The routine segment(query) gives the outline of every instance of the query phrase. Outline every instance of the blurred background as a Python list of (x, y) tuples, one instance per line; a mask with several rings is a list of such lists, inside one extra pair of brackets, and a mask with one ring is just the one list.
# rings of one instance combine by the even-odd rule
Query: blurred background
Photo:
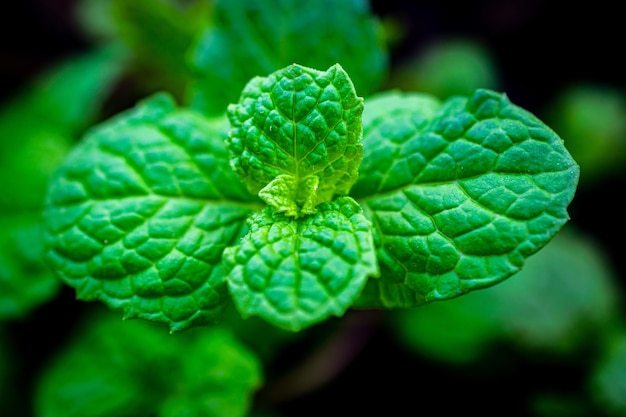
[[(530, 259), (524, 271), (496, 287), (410, 311), (353, 312), (286, 343), (285, 337), (265, 369), (268, 380), (276, 376), (276, 386), (259, 395), (257, 415), (304, 416), (326, 413), (353, 415), (384, 409), (386, 415), (419, 415), (427, 412), (535, 416), (626, 416), (626, 332), (625, 328), (626, 264), (623, 239), (626, 234), (626, 212), (620, 198), (626, 183), (626, 67), (623, 55), (626, 32), (617, 3), (601, 0), (578, 5), (553, 1), (492, 0), (466, 2), (371, 0), (371, 10), (378, 19), (390, 56), (389, 71), (379, 88), (426, 92), (443, 98), (485, 87), (506, 93), (512, 102), (534, 113), (557, 132), (581, 167), (581, 181), (570, 209), (571, 221), (547, 248)], [(164, 89), (177, 93), (184, 82), (175, 56), (211, 11), (202, 4), (179, 15), (186, 23), (159, 14), (174, 58), (164, 58), (150, 49), (161, 44), (158, 30), (142, 32), (141, 6), (133, 24), (113, 26), (101, 2), (93, 0), (25, 0), (0, 13), (0, 256), (0, 405), (16, 411), (6, 416), (30, 416), (40, 377), (50, 360), (63, 350), (80, 318), (96, 307), (74, 300), (73, 290), (54, 281), (39, 257), (38, 218), (42, 205), (46, 178), (71, 147), (91, 125), (129, 107), (153, 91)], [(276, 396), (280, 378), (319, 343), (320, 335), (333, 334), (339, 328), (351, 337), (325, 347), (331, 377), (293, 396)], [(104, 39), (121, 35), (127, 47), (102, 47)], [(28, 277), (28, 286), (14, 277)]]

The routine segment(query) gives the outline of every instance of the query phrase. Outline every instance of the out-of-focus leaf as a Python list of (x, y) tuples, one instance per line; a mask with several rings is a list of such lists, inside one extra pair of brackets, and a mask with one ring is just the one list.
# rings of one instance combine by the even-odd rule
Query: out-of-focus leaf
[(389, 87), (409, 91), (431, 94), (441, 99), (445, 99), (454, 95), (469, 95), (476, 89), (485, 88), (498, 90), (500, 85), (498, 71), (489, 51), (484, 44), (468, 39), (441, 39), (430, 45), (408, 61), (397, 68), (390, 74)]
[(564, 140), (566, 145), (582, 168), (581, 183), (587, 185), (591, 184), (606, 177), (623, 171), (623, 167), (626, 162), (626, 95), (617, 89), (604, 86), (579, 84), (562, 91), (547, 111), (548, 121)]
[(43, 260), (43, 238), (40, 217), (36, 215), (25, 214), (21, 215), (0, 216), (0, 321), (22, 317), (35, 307), (53, 298), (59, 290), (60, 282), (52, 273)]
[(43, 198), (48, 177), (60, 162), (78, 135), (97, 118), (104, 102), (121, 74), (125, 65), (125, 54), (116, 48), (103, 48), (70, 58), (53, 67), (32, 82), (26, 90), (0, 107), (0, 183), (4, 185), (0, 197), (0, 211), (31, 209), (38, 209), (43, 206)]
[(198, 32), (212, 25), (212, 16), (213, 0), (79, 0), (76, 5), (76, 19), (82, 31), (89, 39), (98, 44), (114, 43), (127, 50), (131, 59), (127, 74), (133, 81), (132, 87), (145, 95), (158, 91), (166, 90), (181, 99), (190, 76), (185, 56)]
[(475, 359), (484, 353), (482, 349), (497, 340), (506, 341), (524, 350), (571, 354), (601, 334), (616, 316), (616, 292), (613, 272), (599, 249), (583, 235), (567, 227), (559, 234), (541, 251), (529, 258), (523, 270), (508, 280), (496, 286), (441, 303), (430, 304), (422, 308), (393, 312), (392, 323), (400, 338), (418, 351), (448, 361), (465, 361)]
[(166, 90), (180, 98), (190, 78), (189, 68), (186, 63), (185, 57), (199, 31), (211, 25), (213, 0), (194, 0), (190, 1), (174, 0), (110, 0), (112, 4), (112, 13), (119, 38), (130, 50), (133, 56), (135, 78), (136, 82), (151, 90)]
[(77, 331), (76, 335), (42, 373), (36, 387), (35, 408), (38, 417), (127, 417), (156, 415), (160, 417), (180, 416), (199, 417), (244, 417), (250, 406), (251, 395), (261, 382), (261, 367), (255, 356), (224, 329), (216, 328), (170, 335), (154, 324), (141, 321), (123, 321), (104, 313), (99, 317), (89, 317)]
[(388, 62), (387, 52), (380, 39), (379, 26), (376, 17), (370, 12), (368, 2), (363, 0), (321, 0), (313, 1), (287, 0), (216, 0), (215, 5), (214, 26), (202, 33), (190, 51), (189, 62), (196, 79), (189, 91), (189, 102), (196, 109), (211, 114), (222, 113), (229, 103), (235, 103), (246, 83), (255, 76), (264, 76), (294, 63), (313, 68), (324, 69), (338, 63), (349, 73), (359, 95), (364, 96), (376, 91), (386, 74)]
[[(432, 96), (415, 93), (385, 92), (366, 99), (363, 117), (363, 138), (364, 156), (359, 171), (359, 176), (350, 193), (363, 207), (364, 212), (373, 225), (381, 276), (372, 285), (378, 285), (383, 306), (390, 308), (413, 301), (417, 304), (450, 299), (475, 290), (488, 287), (506, 279), (520, 270), (527, 258), (545, 246), (569, 219), (568, 207), (576, 191), (579, 169), (558, 135), (531, 113), (510, 102), (506, 95), (481, 88), (468, 97), (453, 97), (439, 104)], [(374, 293), (370, 287), (366, 294), (371, 299)], [(408, 291), (413, 291), (413, 297), (407, 297)]]

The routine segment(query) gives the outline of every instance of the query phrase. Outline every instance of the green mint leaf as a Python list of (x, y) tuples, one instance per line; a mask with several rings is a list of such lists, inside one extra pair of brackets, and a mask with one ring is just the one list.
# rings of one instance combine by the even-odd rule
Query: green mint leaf
[(269, 205), (289, 216), (296, 217), (315, 213), (315, 205), (332, 200), (337, 195), (347, 194), (356, 179), (363, 152), (360, 142), (362, 135), (361, 115), (363, 110), (363, 100), (357, 96), (350, 78), (338, 63), (324, 72), (294, 64), (265, 77), (257, 77), (250, 81), (242, 93), (238, 104), (231, 104), (227, 109), (232, 128), (226, 143), (231, 154), (233, 167), (247, 184), (250, 191), (258, 195)]
[(313, 68), (327, 68), (336, 63), (341, 64), (351, 76), (354, 83), (360, 93), (366, 95), (376, 90), (381, 84), (388, 65), (387, 54), (379, 38), (379, 25), (365, 0), (338, 1), (324, 0), (305, 2), (297, 0), (269, 0), (261, 2), (254, 0), (219, 0), (215, 2), (214, 25), (201, 35), (189, 54), (189, 62), (196, 80), (190, 88), (189, 101), (193, 107), (210, 114), (221, 113), (228, 103), (235, 102), (247, 82), (255, 76), (264, 76), (295, 62)]
[(248, 214), (258, 206), (230, 168), (224, 141), (227, 123), (225, 119), (209, 120), (194, 112), (177, 108), (170, 96), (159, 94), (92, 130), (73, 150), (52, 178), (45, 209), (47, 259), (63, 281), (75, 288), (79, 299), (103, 301), (112, 308), (123, 310), (127, 318), (137, 317), (167, 323), (173, 332), (192, 326), (215, 322), (228, 298), (221, 266), (221, 251), (238, 240)]
[(161, 417), (178, 416), (200, 417), (204, 416), (227, 417), (245, 417), (251, 406), (251, 395), (262, 381), (261, 365), (257, 358), (228, 332), (219, 328), (173, 335), (168, 335), (146, 321), (118, 321), (106, 314), (88, 316), (89, 322), (84, 322), (63, 350), (44, 368), (36, 385), (34, 406), (37, 415), (52, 417), (110, 417), (142, 415), (152, 415)]
[(43, 232), (40, 216), (35, 214), (28, 214), (18, 215), (10, 215), (0, 216), (0, 321), (23, 317), (36, 307), (50, 300), (57, 294), (60, 287), (60, 282), (44, 262)]
[(238, 245), (224, 250), (224, 260), (228, 274), (228, 284), (236, 306), (243, 316), (257, 315), (272, 323), (289, 330), (296, 331), (321, 321), (333, 315), (341, 316), (359, 295), (368, 277), (377, 275), (378, 271), (369, 223), (354, 200), (348, 197), (343, 197), (331, 202), (320, 205), (316, 214), (298, 219), (294, 219), (276, 214), (269, 208), (252, 216), (249, 220), (249, 232)]
[(364, 157), (359, 178), (351, 193), (363, 206), (365, 213), (374, 225), (381, 271), (380, 285), (407, 286), (416, 293), (416, 303), (447, 299), (499, 282), (520, 270), (525, 259), (544, 246), (569, 219), (567, 208), (573, 198), (578, 180), (579, 168), (555, 133), (533, 115), (510, 102), (506, 96), (487, 90), (478, 90), (471, 96), (450, 98), (437, 109), (434, 99), (411, 94), (387, 93), (368, 100), (364, 114)]

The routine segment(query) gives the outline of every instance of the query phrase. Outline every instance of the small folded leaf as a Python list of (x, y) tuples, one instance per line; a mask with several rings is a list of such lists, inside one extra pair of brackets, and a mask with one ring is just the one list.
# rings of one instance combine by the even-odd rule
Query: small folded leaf
[[(478, 90), (469, 98), (454, 97), (438, 106), (436, 100), (428, 96), (390, 92), (368, 100), (364, 114), (364, 146), (366, 151), (357, 182), (351, 192), (363, 205), (364, 211), (374, 225), (382, 276), (377, 285), (388, 286), (406, 286), (416, 293), (415, 304), (452, 298), (472, 290), (490, 286), (519, 271), (525, 259), (547, 244), (569, 219), (567, 208), (576, 190), (579, 168), (555, 133), (530, 113), (510, 103), (506, 96), (486, 90)], [(392, 308), (393, 297), (382, 303)], [(405, 304), (406, 296), (395, 300)]]
[(333, 0), (320, 0), (305, 2), (298, 0), (215, 0), (214, 26), (205, 31), (190, 50), (189, 62), (197, 81), (190, 87), (189, 100), (192, 107), (209, 114), (221, 113), (228, 104), (235, 102), (247, 82), (255, 76), (265, 76), (294, 62), (313, 68), (327, 68), (336, 63), (341, 64), (351, 76), (359, 92), (364, 95), (374, 92), (381, 84), (388, 65), (388, 56), (379, 37), (380, 32), (375, 15), (370, 12), (368, 2), (364, 0), (339, 1)]
[(369, 222), (363, 215), (358, 205), (350, 197), (343, 197), (331, 202), (320, 205), (317, 214), (298, 219), (293, 219), (276, 214), (269, 208), (252, 216), (249, 221), (249, 232), (237, 246), (226, 249), (224, 259), (228, 273), (228, 284), (236, 306), (243, 316), (257, 315), (272, 323), (287, 329), (296, 331), (334, 315), (341, 316), (359, 295), (368, 277), (377, 275), (377, 266)]
[(221, 266), (221, 251), (239, 238), (247, 215), (258, 206), (230, 168), (224, 143), (226, 120), (207, 120), (195, 112), (177, 109), (169, 96), (159, 94), (94, 129), (75, 148), (54, 175), (49, 190), (45, 210), (47, 258), (64, 282), (75, 288), (79, 299), (103, 301), (112, 308), (123, 310), (127, 318), (136, 317), (168, 323), (172, 331), (214, 322), (228, 299)]
[(294, 64), (276, 72), (265, 78), (255, 77), (245, 88), (238, 103), (228, 106), (228, 114), (232, 127), (227, 142), (233, 166), (247, 184), (250, 191), (258, 194), (269, 205), (291, 217), (313, 214), (318, 204), (329, 201), (337, 195), (346, 194), (356, 179), (363, 152), (360, 142), (362, 135), (361, 115), (363, 110), (362, 99), (357, 96), (349, 76), (338, 64), (325, 71), (319, 71)]

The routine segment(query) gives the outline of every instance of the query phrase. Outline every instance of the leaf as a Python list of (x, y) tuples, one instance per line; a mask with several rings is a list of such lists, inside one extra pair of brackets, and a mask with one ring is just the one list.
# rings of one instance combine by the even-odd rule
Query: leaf
[(296, 331), (321, 321), (333, 315), (341, 316), (358, 296), (366, 282), (367, 277), (377, 275), (377, 266), (369, 224), (354, 201), (346, 196), (329, 203), (323, 203), (315, 215), (294, 219), (274, 214), (270, 208), (255, 214), (249, 220), (249, 232), (238, 245), (227, 249), (224, 254), (229, 287), (237, 308), (243, 316), (257, 315), (274, 324), (288, 330)]
[(363, 152), (360, 142), (362, 136), (361, 115), (363, 108), (362, 99), (357, 96), (349, 77), (339, 65), (334, 65), (325, 72), (294, 64), (272, 74), (266, 78), (256, 77), (245, 88), (238, 103), (228, 106), (228, 114), (232, 128), (227, 141), (234, 168), (247, 184), (250, 191), (263, 199), (266, 203), (289, 216), (298, 217), (303, 214), (313, 214), (317, 205), (331, 200), (337, 195), (346, 194), (355, 180)]
[[(432, 98), (394, 92), (382, 94), (365, 102), (363, 145), (366, 151), (358, 179), (351, 193), (362, 205), (365, 213), (374, 225), (378, 259), (381, 263), (380, 286), (406, 286), (416, 293), (415, 304), (452, 298), (472, 290), (486, 287), (501, 281), (519, 271), (527, 258), (547, 244), (568, 220), (567, 207), (574, 197), (580, 168), (566, 150), (561, 139), (535, 116), (511, 103), (506, 96), (487, 90), (478, 90), (468, 98), (456, 97), (444, 102), (438, 109)], [(393, 307), (394, 298), (381, 302), (388, 307)]]
[(244, 417), (250, 406), (251, 395), (261, 382), (261, 365), (255, 356), (224, 329), (214, 328), (200, 332), (187, 332), (173, 336), (164, 333), (150, 323), (142, 321), (123, 322), (101, 314), (89, 316), (89, 325), (85, 321), (64, 349), (43, 369), (35, 388), (35, 410), (37, 415), (49, 417), (120, 417), (140, 415), (171, 416)]
[(387, 52), (380, 41), (378, 23), (365, 0), (338, 1), (330, 0), (303, 2), (296, 0), (271, 0), (262, 2), (251, 0), (219, 0), (215, 2), (214, 27), (207, 29), (192, 47), (189, 54), (189, 64), (197, 79), (190, 87), (189, 102), (191, 106), (209, 114), (221, 113), (227, 104), (235, 102), (247, 82), (255, 76), (265, 76), (295, 62), (313, 68), (325, 68), (338, 63), (347, 70), (359, 92), (366, 95), (376, 90), (381, 84), (388, 66)]
[(25, 214), (0, 216), (0, 320), (16, 319), (24, 316), (36, 307), (50, 300), (57, 294), (61, 284), (44, 262), (43, 256), (44, 250), (43, 245), (42, 224), (38, 215)]
[(99, 48), (82, 55), (77, 55), (58, 64), (40, 75), (22, 92), (5, 103), (0, 110), (0, 181), (3, 185), (3, 190), (0, 194), (0, 207), (7, 212), (21, 212), (25, 210), (40, 210), (43, 204), (48, 178), (61, 161), (78, 135), (99, 116), (104, 102), (111, 92), (126, 65), (125, 55), (116, 48)]
[(159, 94), (92, 130), (71, 153), (54, 175), (48, 193), (45, 214), (48, 261), (64, 282), (75, 288), (79, 299), (104, 301), (111, 308), (124, 310), (125, 317), (136, 317), (168, 323), (172, 331), (214, 322), (228, 299), (220, 261), (223, 249), (236, 241), (242, 232), (245, 218), (258, 206), (229, 167), (224, 141), (226, 123), (225, 119), (209, 120), (192, 111), (177, 109), (169, 96)]

